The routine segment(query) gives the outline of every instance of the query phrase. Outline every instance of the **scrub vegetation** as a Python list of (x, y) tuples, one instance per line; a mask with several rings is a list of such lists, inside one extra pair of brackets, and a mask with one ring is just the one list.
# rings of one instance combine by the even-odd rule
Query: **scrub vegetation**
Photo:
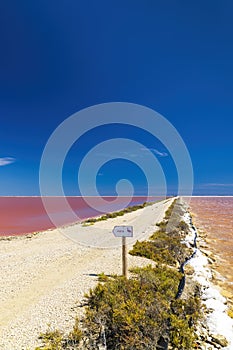
[(182, 241), (188, 229), (186, 223), (180, 220), (182, 212), (182, 206), (175, 200), (166, 213), (164, 220), (158, 224), (158, 230), (146, 241), (136, 243), (130, 253), (134, 255), (144, 256), (156, 262), (156, 267), (149, 266), (131, 270), (130, 279), (120, 276), (105, 276), (104, 273), (99, 274), (99, 284), (86, 295), (85, 312), (84, 317), (80, 320), (76, 320), (73, 330), (67, 336), (58, 331), (49, 331), (41, 336), (44, 344), (40, 349), (48, 350), (67, 349), (89, 349), (127, 350), (160, 349), (189, 350), (197, 348), (195, 341), (195, 328), (200, 316), (201, 305), (198, 295), (190, 295), (183, 298), (177, 298), (177, 292), (183, 275), (177, 267), (190, 255), (190, 251)]
[(154, 204), (152, 203), (148, 203), (146, 202), (140, 205), (130, 206), (120, 211), (114, 212), (112, 213), (108, 213), (102, 216), (94, 218), (90, 218), (84, 221), (82, 225), (93, 224), (96, 222), (103, 221), (111, 218), (115, 218), (119, 216), (123, 216), (124, 214), (129, 213), (135, 211), (139, 209), (143, 209), (148, 205)]
[(133, 248), (130, 252), (130, 254), (145, 257), (154, 261), (158, 263), (165, 264), (171, 266), (175, 266), (179, 265), (184, 261), (191, 255), (192, 251), (184, 244), (182, 242), (188, 232), (188, 225), (184, 221), (180, 221), (181, 214), (183, 213), (181, 205), (175, 200), (172, 205), (168, 209), (165, 214), (164, 220), (156, 225), (160, 228), (150, 237), (148, 241), (139, 242), (139, 241), (136, 242)]

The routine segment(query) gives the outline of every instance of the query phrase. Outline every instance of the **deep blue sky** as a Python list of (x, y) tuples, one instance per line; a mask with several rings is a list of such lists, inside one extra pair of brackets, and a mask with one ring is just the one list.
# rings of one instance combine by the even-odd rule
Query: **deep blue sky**
[[(10, 0), (0, 3), (0, 112), (1, 119), (0, 138), (0, 195), (39, 195), (38, 177), (40, 158), (44, 147), (51, 133), (65, 119), (82, 108), (105, 102), (120, 101), (136, 103), (152, 108), (168, 119), (180, 133), (191, 155), (195, 179), (195, 194), (233, 194), (233, 133), (233, 2), (229, 0), (162, 1), (150, 0), (99, 1), (55, 0), (26, 1)], [(119, 166), (115, 163), (104, 165), (97, 182), (102, 194), (114, 193), (114, 181), (133, 174), (137, 193), (142, 193), (145, 185), (144, 175), (132, 164), (123, 164), (124, 173), (118, 173)], [(95, 144), (106, 138), (106, 130), (84, 137), (80, 153), (73, 157), (72, 152), (67, 158), (64, 173), (64, 185), (67, 194), (77, 194), (77, 168), (81, 157)], [(161, 157), (157, 154), (165, 173), (171, 192), (175, 188), (176, 176), (170, 157)], [(140, 142), (145, 141), (146, 147), (150, 147), (149, 137), (143, 134), (138, 135)], [(164, 152), (163, 145), (157, 146), (158, 152)], [(127, 132), (119, 128), (119, 134)], [(107, 133), (112, 137), (110, 128)]]

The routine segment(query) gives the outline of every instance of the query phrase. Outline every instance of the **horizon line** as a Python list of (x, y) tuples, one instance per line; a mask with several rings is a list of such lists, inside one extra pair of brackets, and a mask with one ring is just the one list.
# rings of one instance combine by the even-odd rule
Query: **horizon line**
[(127, 197), (131, 198), (136, 197), (148, 197), (146, 198), (167, 197), (233, 197), (233, 195), (186, 195), (179, 195), (169, 194), (165, 196), (163, 195), (153, 195), (155, 196), (139, 195), (130, 196), (126, 195), (122, 196), (112, 195), (102, 195), (104, 196), (88, 195), (84, 196), (78, 195), (57, 196), (57, 195), (44, 196), (38, 195), (0, 195), (0, 198), (10, 198), (14, 197), (19, 198), (24, 198), (28, 197), (33, 198), (65, 198), (71, 198), (75, 197), (82, 198), (88, 198), (93, 197), (91, 198), (97, 197), (95, 198), (102, 197), (100, 198), (111, 197), (123, 198)]

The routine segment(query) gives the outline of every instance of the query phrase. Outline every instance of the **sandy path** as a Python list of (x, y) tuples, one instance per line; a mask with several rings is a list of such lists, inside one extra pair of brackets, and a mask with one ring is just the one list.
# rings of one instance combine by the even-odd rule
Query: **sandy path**
[[(128, 239), (128, 248), (130, 248), (136, 239), (144, 239), (156, 230), (155, 223), (161, 221), (172, 200), (167, 200), (117, 218), (97, 223), (90, 227), (84, 227), (80, 224), (73, 225), (64, 229), (65, 234), (86, 244), (86, 246), (75, 243), (70, 239), (61, 234), (58, 230), (44, 232), (31, 238), (21, 238), (8, 241), (0, 241), (0, 264), (1, 268), (0, 281), (0, 350), (13, 350), (32, 349), (39, 344), (38, 337), (39, 333), (46, 331), (50, 324), (52, 329), (58, 327), (66, 332), (71, 326), (76, 314), (82, 312), (78, 306), (82, 300), (84, 293), (97, 284), (97, 274), (103, 272), (107, 274), (116, 273), (121, 274), (121, 252), (120, 239), (114, 237), (110, 230), (116, 225), (134, 225), (134, 239)], [(129, 266), (142, 265), (148, 263), (144, 259), (128, 255)], [(102, 247), (110, 247), (107, 249), (99, 249)]]

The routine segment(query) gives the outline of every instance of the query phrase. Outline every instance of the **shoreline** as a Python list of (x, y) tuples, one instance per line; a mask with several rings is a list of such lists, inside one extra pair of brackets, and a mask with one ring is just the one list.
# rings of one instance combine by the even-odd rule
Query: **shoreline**
[[(191, 233), (186, 240), (187, 244), (192, 244), (195, 235), (197, 235), (197, 248), (195, 256), (187, 263), (193, 268), (194, 272), (191, 278), (198, 282), (201, 287), (201, 294), (200, 298), (206, 309), (204, 313), (205, 317), (206, 325), (201, 325), (199, 332), (201, 337), (205, 338), (207, 344), (216, 345), (218, 341), (224, 343), (224, 338), (228, 341), (228, 345), (220, 347), (226, 350), (232, 350), (233, 344), (232, 340), (233, 338), (233, 319), (228, 315), (228, 311), (230, 308), (229, 302), (222, 294), (222, 290), (218, 283), (216, 283), (216, 273), (221, 276), (214, 266), (216, 259), (215, 255), (209, 248), (204, 236), (199, 234), (199, 230), (195, 225), (192, 214), (188, 209), (184, 216), (185, 222), (189, 225)], [(219, 347), (215, 347), (213, 349), (217, 348)]]
[(227, 304), (228, 302), (229, 309), (232, 313), (232, 317), (233, 315), (233, 295), (232, 290), (228, 287), (229, 283), (232, 284), (232, 282), (227, 282), (227, 277), (224, 276), (224, 271), (220, 271), (222, 270), (221, 265), (224, 266), (224, 265), (227, 261), (227, 260), (219, 256), (219, 253), (212, 247), (211, 246), (210, 238), (208, 238), (208, 232), (201, 227), (199, 228), (195, 223), (195, 215), (197, 214), (192, 214), (194, 218), (194, 222), (196, 229), (197, 227), (198, 234), (201, 240), (201, 245), (200, 249), (204, 255), (206, 255), (211, 266), (211, 269), (213, 273), (213, 277), (214, 283), (220, 290), (223, 297), (227, 299)]
[[(52, 221), (51, 223), (46, 225), (42, 228), (37, 228), (35, 227), (30, 229), (22, 230), (13, 233), (9, 232), (8, 233), (4, 232), (0, 233), (0, 240), (9, 239), (13, 239), (15, 238), (36, 235), (44, 232), (53, 230), (66, 228), (77, 224), (82, 223), (90, 219), (96, 219), (110, 213), (116, 213), (119, 211), (125, 211), (129, 208), (137, 207), (146, 203), (149, 205), (157, 203), (171, 199), (172, 197), (167, 196), (166, 198), (150, 196), (144, 197), (146, 196), (136, 196), (132, 197), (128, 197), (133, 201), (128, 204), (121, 209), (117, 209), (113, 211), (105, 211), (91, 214), (91, 216), (86, 214), (82, 217), (78, 218), (74, 221), (65, 221), (57, 227)], [(42, 196), (29, 196), (31, 197), (25, 196), (0, 196), (0, 199), (10, 198), (11, 199), (17, 198), (30, 199), (42, 199)], [(81, 199), (85, 201), (85, 198), (97, 198), (99, 197), (87, 196), (83, 197), (81, 196), (67, 196), (64, 198), (78, 199)], [(63, 196), (48, 196), (49, 199), (63, 198)], [(101, 196), (104, 198), (116, 198), (112, 196)], [(126, 196), (117, 196), (120, 198), (129, 198)], [(141, 201), (143, 199), (145, 200), (138, 202), (139, 197)], [(85, 208), (88, 212), (89, 207)]]
[[(76, 315), (81, 312), (80, 305), (83, 299), (83, 295), (98, 283), (98, 273), (121, 274), (121, 246), (105, 250), (94, 247), (75, 244), (69, 239), (60, 233), (58, 229), (52, 229), (26, 235), (12, 236), (0, 240), (3, 251), (2, 261), (3, 273), (2, 279), (4, 283), (4, 266), (8, 282), (5, 280), (6, 287), (2, 305), (6, 315), (0, 317), (0, 323), (3, 328), (2, 335), (8, 338), (0, 341), (0, 347), (4, 350), (16, 350), (14, 339), (20, 342), (20, 350), (31, 349), (39, 345), (38, 334), (46, 331), (49, 323), (53, 328), (62, 328), (65, 332), (72, 325)], [(214, 266), (210, 261), (216, 258), (206, 245), (202, 252), (202, 246), (206, 242), (193, 223), (192, 215), (186, 205), (186, 210), (183, 219), (189, 225), (190, 231), (185, 240), (186, 244), (193, 244), (195, 233), (197, 233), (197, 254), (186, 264), (192, 266), (194, 272), (190, 277), (190, 281), (196, 281), (200, 283), (202, 291), (201, 300), (210, 311), (205, 311), (207, 325), (201, 323), (197, 334), (204, 339), (200, 344), (208, 344), (199, 349), (219, 349), (217, 345), (223, 338), (216, 339), (219, 335), (228, 339), (229, 345), (220, 349), (231, 350), (233, 346), (230, 342), (233, 332), (233, 320), (227, 314), (226, 298), (220, 294), (219, 286), (215, 284), (214, 273)], [(94, 225), (99, 231), (111, 227), (115, 224), (124, 224), (126, 217), (129, 222), (133, 219), (140, 221), (139, 230), (143, 218), (145, 222), (146, 214), (141, 217), (141, 213), (152, 212), (160, 209), (160, 218), (154, 219), (153, 223), (147, 224), (147, 229), (144, 236), (149, 237), (157, 228), (155, 223), (162, 221), (166, 210), (175, 198), (166, 199), (162, 202), (158, 202), (139, 211), (135, 211), (116, 218), (97, 222)], [(128, 255), (130, 266), (142, 266), (153, 263), (147, 259)], [(78, 227), (82, 230), (81, 223), (74, 223), (65, 227), (68, 231)], [(86, 226), (82, 228), (86, 233), (91, 227)], [(20, 303), (15, 305), (14, 300), (18, 300), (21, 295)], [(28, 306), (27, 297), (32, 304)], [(22, 335), (22, 324), (25, 328)], [(29, 336), (33, 338), (28, 343)], [(9, 310), (12, 306), (13, 313)], [(39, 293), (38, 288), (42, 288)]]
[(226, 271), (222, 271), (224, 270), (223, 266), (228, 263), (227, 260), (220, 256), (220, 253), (213, 247), (211, 247), (211, 238), (208, 237), (209, 235), (205, 228), (203, 228), (201, 224), (197, 224), (196, 221), (198, 217), (197, 213), (190, 212), (193, 221), (197, 231), (200, 238), (200, 249), (204, 255), (206, 255), (213, 274), (214, 283), (220, 290), (223, 297), (227, 299), (227, 304), (228, 302), (229, 309), (233, 317), (233, 294), (231, 289), (230, 291), (229, 284), (233, 283), (227, 281), (227, 276), (224, 276)]

